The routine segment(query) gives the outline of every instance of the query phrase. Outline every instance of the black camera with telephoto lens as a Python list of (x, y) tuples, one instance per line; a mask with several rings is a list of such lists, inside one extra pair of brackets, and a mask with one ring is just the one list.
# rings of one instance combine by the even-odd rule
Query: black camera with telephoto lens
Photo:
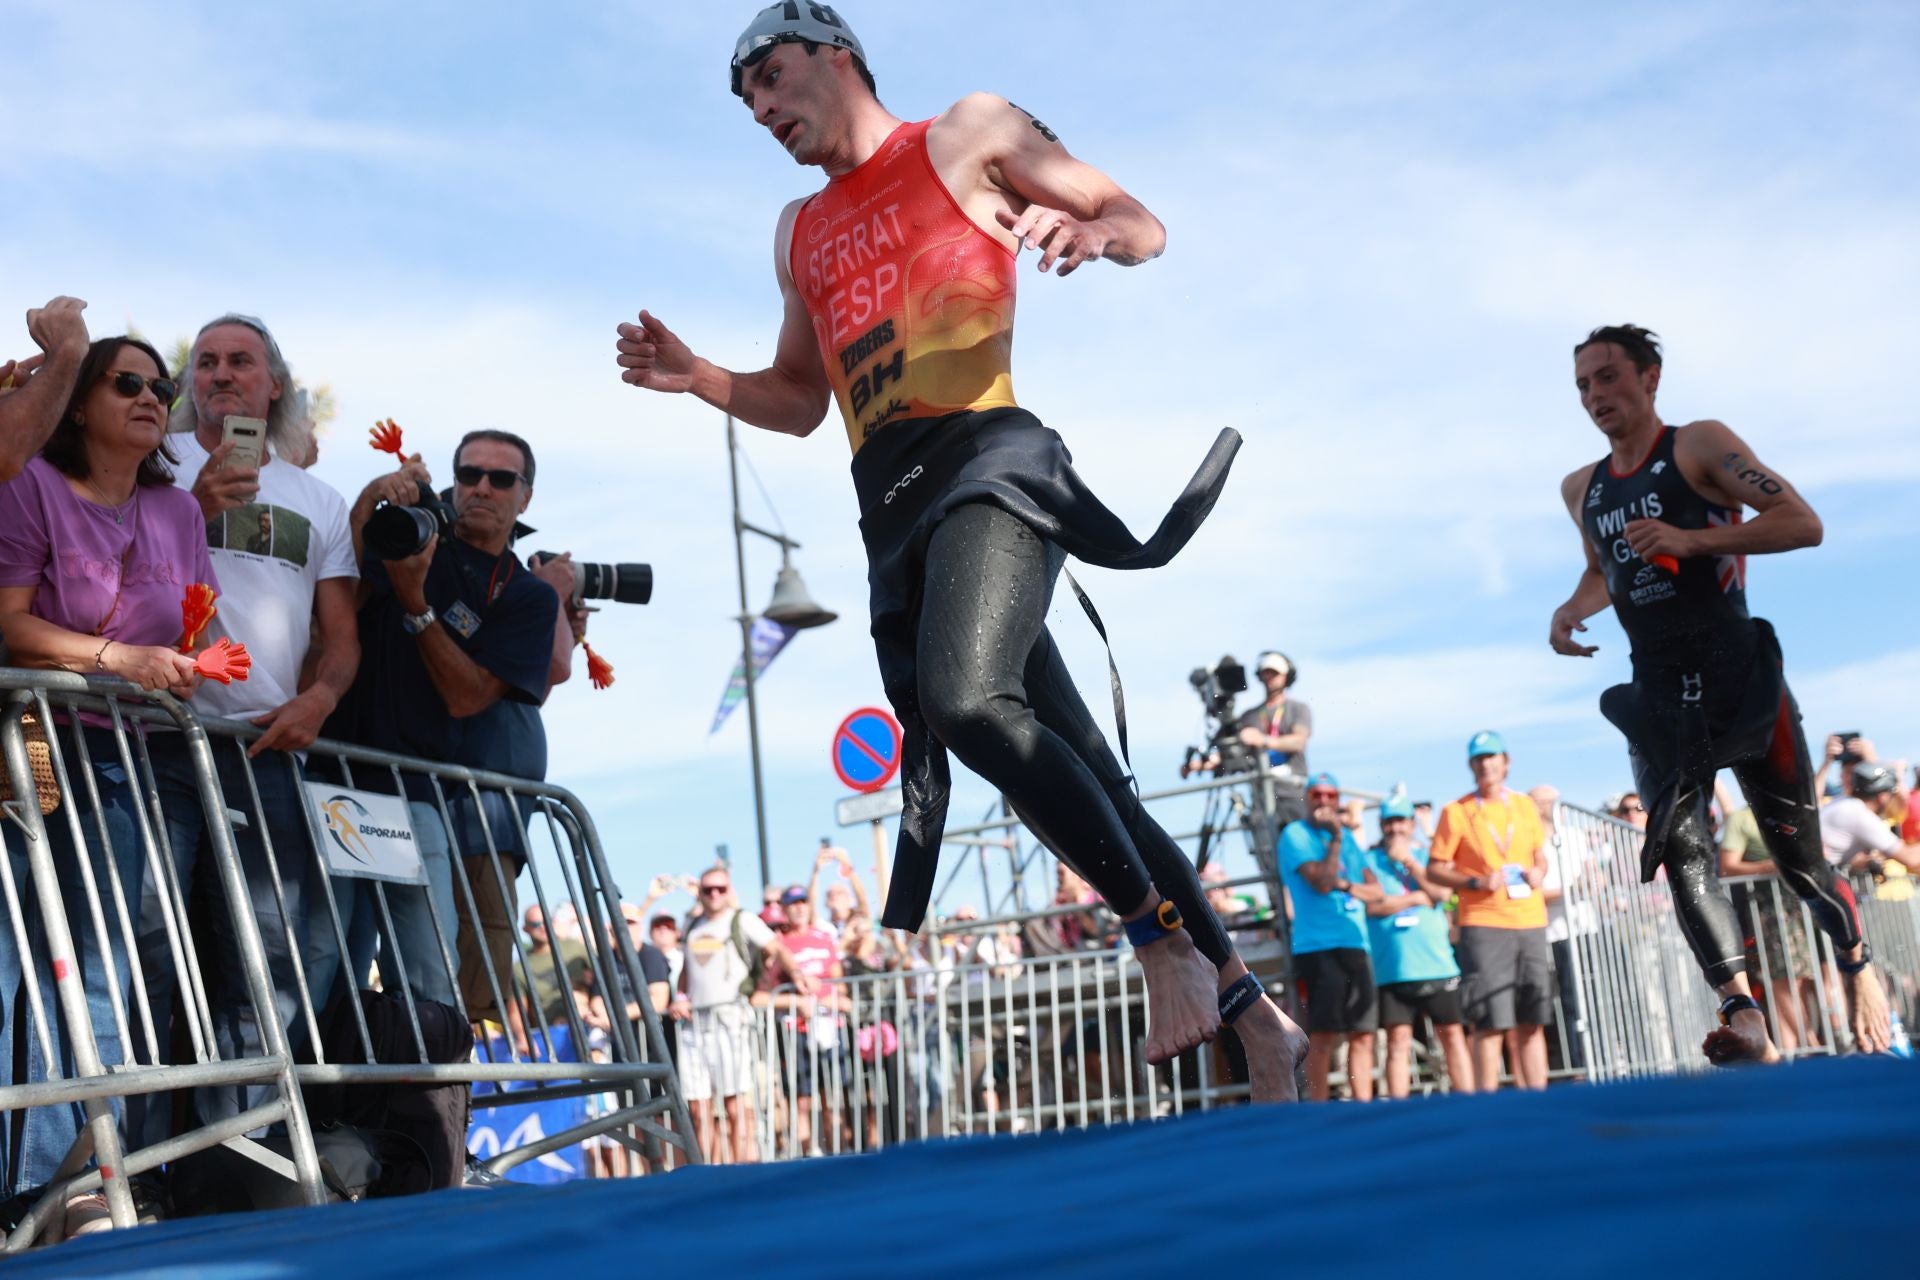
[[(649, 563), (620, 563), (616, 564), (574, 561), (572, 605), (577, 608), (589, 599), (609, 599), (618, 603), (645, 605), (649, 603), (653, 587), (653, 570)], [(536, 551), (528, 562), (534, 567), (556, 558), (555, 552)]]
[(435, 494), (426, 484), (419, 484), (419, 501), (414, 506), (383, 502), (368, 518), (362, 534), (364, 546), (382, 561), (399, 561), (418, 554), (435, 534), (446, 535), (453, 526), (456, 514), (450, 502)]

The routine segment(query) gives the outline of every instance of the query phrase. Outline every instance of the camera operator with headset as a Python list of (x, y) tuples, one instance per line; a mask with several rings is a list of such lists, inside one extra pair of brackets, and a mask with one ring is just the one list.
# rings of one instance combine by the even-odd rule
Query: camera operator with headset
[[(531, 499), (535, 462), (528, 442), (507, 431), (479, 430), (468, 433), (456, 448), (451, 506), (435, 497), (419, 455), (367, 485), (350, 512), (350, 528), (362, 561), (359, 626), (363, 657), (358, 678), (328, 728), (328, 736), (417, 757), (526, 776), (544, 772), (544, 733), (539, 734), (538, 762), (511, 755), (532, 743), (525, 730), (555, 680), (566, 678), (574, 635), (551, 579), (571, 582), (570, 558), (554, 557), (541, 572), (527, 568), (511, 549), (517, 521)], [(486, 845), (466, 839), (468, 822), (454, 816), (485, 939), (471, 939), (471, 921), (454, 910), (450, 867), (429, 868), (434, 904), (444, 925), (459, 920), (460, 985), (471, 1020), (501, 1019), (479, 961), (484, 947), (506, 991), (511, 986), (508, 960), (517, 905), (512, 882), (524, 853), (517, 823), (494, 823), (495, 846), (508, 857), (505, 898), (486, 858)], [(425, 775), (405, 776), (422, 851), (448, 845)], [(396, 922), (410, 978), (420, 968), (442, 971), (437, 942)], [(354, 973), (363, 976), (368, 956), (353, 955)]]
[[(1238, 744), (1250, 751), (1266, 751), (1270, 767), (1277, 773), (1303, 779), (1308, 769), (1306, 747), (1312, 732), (1312, 714), (1307, 702), (1288, 698), (1288, 691), (1299, 676), (1291, 660), (1277, 650), (1262, 652), (1255, 668), (1265, 690), (1264, 702), (1235, 718), (1230, 729)], [(1276, 804), (1276, 814), (1281, 825), (1306, 818), (1306, 807), (1300, 797), (1282, 792)], [(1182, 777), (1199, 770), (1218, 771), (1223, 767), (1223, 753), (1217, 749), (1203, 759), (1193, 758), (1182, 770)]]

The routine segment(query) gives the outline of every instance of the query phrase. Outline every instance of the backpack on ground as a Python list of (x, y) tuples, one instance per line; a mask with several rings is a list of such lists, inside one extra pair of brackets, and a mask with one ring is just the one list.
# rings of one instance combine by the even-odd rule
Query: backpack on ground
[[(369, 1194), (385, 1197), (461, 1186), (466, 1160), (466, 1138), (470, 1113), (469, 1083), (407, 1084), (384, 1082), (375, 1084), (316, 1086), (306, 1091), (309, 1112), (317, 1126), (330, 1121), (356, 1127), (373, 1134), (382, 1168)], [(358, 993), (376, 1063), (417, 1064), (421, 1056), (403, 994), (365, 990)], [(416, 998), (414, 1003), (428, 1060), (438, 1065), (469, 1061), (473, 1043), (471, 1028), (452, 1005)], [(342, 997), (330, 1003), (321, 1033), (329, 1063), (349, 1065), (367, 1061), (351, 1010)]]

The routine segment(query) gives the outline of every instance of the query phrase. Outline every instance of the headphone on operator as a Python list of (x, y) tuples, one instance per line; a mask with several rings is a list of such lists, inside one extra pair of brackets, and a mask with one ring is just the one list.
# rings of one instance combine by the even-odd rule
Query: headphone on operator
[(1257, 662), (1256, 670), (1269, 657), (1278, 657), (1286, 664), (1288, 673), (1282, 689), (1290, 689), (1296, 682), (1299, 677), (1299, 669), (1291, 657), (1279, 650), (1269, 650), (1263, 652)]

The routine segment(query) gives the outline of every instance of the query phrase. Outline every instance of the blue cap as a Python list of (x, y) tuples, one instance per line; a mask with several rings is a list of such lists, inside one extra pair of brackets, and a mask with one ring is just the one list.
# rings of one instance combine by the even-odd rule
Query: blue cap
[(1468, 744), (1467, 754), (1469, 761), (1478, 757), (1499, 754), (1507, 754), (1507, 747), (1502, 736), (1497, 731), (1483, 730), (1472, 737)]
[(1330, 773), (1323, 771), (1312, 775), (1306, 780), (1305, 787), (1308, 791), (1318, 788), (1329, 788), (1336, 791), (1341, 789), (1338, 780)]
[(1413, 804), (1404, 795), (1385, 800), (1380, 807), (1379, 816), (1381, 820), (1400, 818), (1412, 819), (1413, 815)]

